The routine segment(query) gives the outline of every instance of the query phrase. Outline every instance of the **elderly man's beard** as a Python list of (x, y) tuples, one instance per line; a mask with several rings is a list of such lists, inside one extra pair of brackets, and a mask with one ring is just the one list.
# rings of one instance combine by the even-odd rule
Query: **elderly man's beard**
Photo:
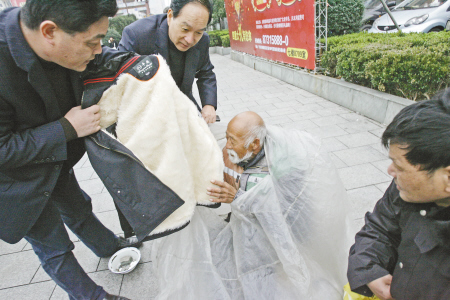
[(233, 164), (237, 164), (241, 162), (245, 162), (249, 160), (251, 157), (253, 153), (250, 151), (247, 152), (244, 156), (245, 157), (239, 158), (239, 157), (237, 153), (233, 150), (231, 149), (227, 149), (227, 152), (230, 160)]

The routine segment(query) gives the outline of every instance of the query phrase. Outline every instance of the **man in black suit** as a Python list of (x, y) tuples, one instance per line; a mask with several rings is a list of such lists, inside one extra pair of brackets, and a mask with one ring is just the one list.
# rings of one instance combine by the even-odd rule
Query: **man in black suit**
[(56, 283), (68, 293), (70, 299), (127, 299), (107, 294), (105, 290), (92, 281), (83, 270), (72, 253), (74, 246), (67, 233), (64, 223), (98, 256), (106, 258), (122, 247), (131, 245), (135, 240), (119, 238), (101, 224), (92, 212), (91, 198), (79, 187), (72, 168), (84, 153), (83, 137), (99, 131), (99, 107), (95, 105), (86, 109), (81, 109), (82, 84), (79, 72), (84, 71), (91, 60), (102, 51), (100, 40), (105, 36), (108, 26), (108, 18), (117, 14), (116, 0), (28, 0), (23, 8), (9, 8), (0, 13), (0, 64), (2, 71), (0, 90), (0, 238), (8, 243), (15, 243), (24, 238), (30, 243), (41, 262), (43, 268)]
[[(205, 31), (207, 26), (211, 20), (212, 8), (209, 0), (173, 0), (167, 13), (148, 17), (137, 21), (124, 28), (118, 50), (132, 51), (142, 55), (159, 54), (163, 56), (170, 68), (172, 76), (180, 90), (193, 101), (207, 123), (211, 124), (216, 121), (217, 95), (217, 87), (216, 78), (209, 55), (209, 37)], [(121, 225), (126, 238), (135, 234), (118, 207), (117, 209)], [(196, 77), (202, 108), (199, 107), (192, 93), (192, 86)], [(216, 135), (215, 131), (225, 131), (216, 126), (212, 131)]]
[(202, 105), (201, 114), (207, 123), (214, 123), (216, 119), (217, 97), (217, 89), (216, 78), (209, 55), (209, 38), (205, 30), (211, 19), (212, 8), (209, 0), (173, 0), (167, 13), (148, 17), (137, 21), (124, 28), (118, 50), (132, 51), (141, 55), (160, 54), (167, 61), (174, 79), (181, 91), (186, 95), (198, 106), (192, 94), (192, 86), (195, 78), (197, 78), (197, 84)]

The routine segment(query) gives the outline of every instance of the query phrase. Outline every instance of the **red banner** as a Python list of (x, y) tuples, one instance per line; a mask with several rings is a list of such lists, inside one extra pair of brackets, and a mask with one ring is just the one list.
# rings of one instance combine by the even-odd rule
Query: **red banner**
[(11, 4), (12, 6), (21, 7), (25, 5), (26, 0), (10, 0), (11, 2)]
[(295, 65), (313, 70), (315, 67), (315, 36), (314, 13), (314, 0), (225, 0), (225, 4), (230, 35), (231, 49), (244, 52), (265, 58)]

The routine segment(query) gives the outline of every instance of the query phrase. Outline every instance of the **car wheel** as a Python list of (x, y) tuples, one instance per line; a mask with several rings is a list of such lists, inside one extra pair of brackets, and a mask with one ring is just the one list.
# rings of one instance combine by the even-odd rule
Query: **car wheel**
[(363, 25), (360, 29), (360, 32), (366, 32), (372, 28), (372, 25), (368, 24)]
[(436, 27), (432, 28), (429, 32), (439, 32), (443, 30), (443, 28), (441, 27)]

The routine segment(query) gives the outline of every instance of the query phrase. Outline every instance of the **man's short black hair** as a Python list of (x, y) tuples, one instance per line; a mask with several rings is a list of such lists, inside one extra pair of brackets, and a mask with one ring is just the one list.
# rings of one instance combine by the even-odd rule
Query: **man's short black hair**
[(27, 0), (25, 5), (22, 7), (20, 16), (22, 21), (29, 28), (33, 30), (38, 29), (41, 23), (46, 20), (52, 21), (59, 27), (66, 32), (70, 34), (87, 31), (89, 27), (103, 17), (112, 17), (116, 14), (118, 9), (116, 0)]
[(419, 102), (406, 107), (399, 112), (383, 133), (382, 138), (382, 143), (387, 149), (391, 144), (404, 145), (407, 151), (406, 158), (410, 164), (421, 167), (421, 170), (425, 170), (431, 173), (439, 168), (450, 166), (450, 88), (434, 96), (433, 99)]
[(213, 8), (210, 1), (208, 0), (172, 0), (172, 1), (170, 5), (170, 9), (172, 9), (173, 13), (173, 17), (176, 18), (179, 14), (183, 7), (188, 4), (196, 2), (206, 7), (209, 13), (209, 17), (207, 25), (208, 24), (209, 24), (212, 18)]

